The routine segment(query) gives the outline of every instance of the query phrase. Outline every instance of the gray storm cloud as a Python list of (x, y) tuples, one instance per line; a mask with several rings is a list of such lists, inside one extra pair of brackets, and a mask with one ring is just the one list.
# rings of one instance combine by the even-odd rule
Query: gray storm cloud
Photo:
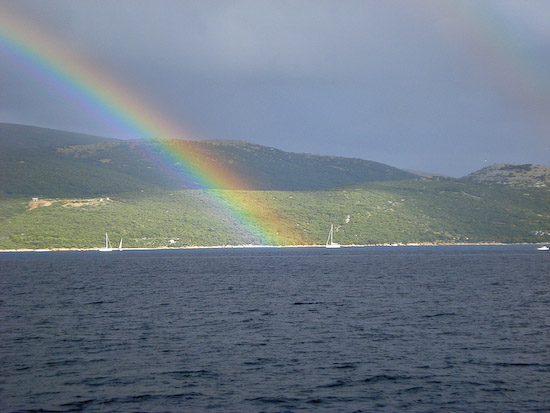
[[(287, 150), (358, 157), (384, 162), (403, 168), (420, 169), (459, 176), (484, 166), (484, 161), (549, 164), (548, 152), (550, 125), (545, 116), (550, 105), (550, 31), (546, 23), (550, 14), (550, 4), (542, 1), (497, 0), (449, 2), (388, 0), (383, 2), (363, 0), (243, 1), (107, 1), (79, 2), (61, 0), (46, 1), (0, 1), (0, 7), (9, 9), (65, 42), (83, 58), (131, 86), (162, 111), (201, 132), (203, 138), (242, 139)], [(30, 74), (26, 74), (5, 59), (1, 63), (0, 121), (30, 124), (112, 136), (116, 132), (88, 117)]]

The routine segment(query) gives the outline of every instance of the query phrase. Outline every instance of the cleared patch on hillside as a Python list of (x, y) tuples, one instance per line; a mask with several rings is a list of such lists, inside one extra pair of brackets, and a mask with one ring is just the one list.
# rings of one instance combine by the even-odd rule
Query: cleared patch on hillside
[(28, 202), (28, 210), (51, 206), (56, 203), (61, 203), (63, 207), (71, 207), (98, 206), (107, 205), (105, 204), (109, 203), (113, 201), (108, 197), (99, 197), (101, 198), (78, 199), (34, 199)]
[(45, 207), (52, 205), (55, 201), (55, 200), (40, 199), (38, 200), (32, 200), (28, 202), (28, 209), (31, 210), (38, 208)]
[(63, 207), (73, 207), (94, 206), (102, 206), (113, 201), (108, 197), (103, 198), (80, 199), (63, 200)]

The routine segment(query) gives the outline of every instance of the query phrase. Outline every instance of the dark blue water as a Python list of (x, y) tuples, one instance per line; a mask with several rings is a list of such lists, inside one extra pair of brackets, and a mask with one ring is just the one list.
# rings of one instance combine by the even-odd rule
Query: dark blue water
[(112, 252), (0, 253), (0, 411), (304, 411), (550, 411), (550, 253), (528, 246), (516, 247), (420, 247), (317, 249), (257, 249)]

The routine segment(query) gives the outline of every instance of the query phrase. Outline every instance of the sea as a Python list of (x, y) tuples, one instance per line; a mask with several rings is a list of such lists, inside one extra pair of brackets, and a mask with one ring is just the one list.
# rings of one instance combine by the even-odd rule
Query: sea
[(550, 412), (550, 253), (524, 246), (450, 246), (323, 248), (248, 248), (129, 251), (102, 253), (96, 251), (0, 253), (0, 412), (295, 412), (304, 411), (327, 412)]

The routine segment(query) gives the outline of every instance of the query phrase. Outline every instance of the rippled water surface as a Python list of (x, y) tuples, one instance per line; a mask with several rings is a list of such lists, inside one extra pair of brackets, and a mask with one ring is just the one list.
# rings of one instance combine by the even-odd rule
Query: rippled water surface
[(550, 255), (531, 246), (500, 247), (410, 247), (319, 249), (245, 249), (100, 252), (0, 253), (0, 411), (7, 411), (241, 411), (549, 411), (550, 405)]

